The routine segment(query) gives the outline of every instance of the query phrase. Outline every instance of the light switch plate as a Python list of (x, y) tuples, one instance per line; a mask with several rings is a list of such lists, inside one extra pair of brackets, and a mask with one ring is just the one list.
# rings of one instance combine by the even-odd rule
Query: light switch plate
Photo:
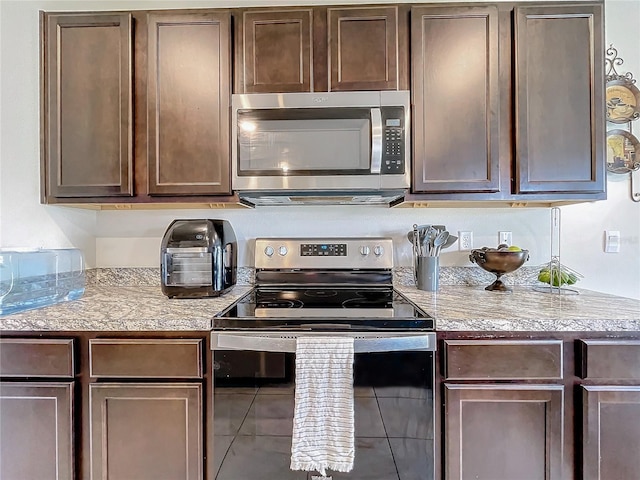
[(620, 231), (613, 231), (605, 230), (605, 240), (604, 251), (607, 253), (620, 253)]

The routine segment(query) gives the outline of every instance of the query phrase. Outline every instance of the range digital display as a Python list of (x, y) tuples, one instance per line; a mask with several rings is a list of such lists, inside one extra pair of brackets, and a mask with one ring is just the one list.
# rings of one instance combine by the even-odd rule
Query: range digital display
[(300, 256), (347, 256), (347, 244), (333, 244), (321, 243), (319, 244), (301, 244), (300, 249)]

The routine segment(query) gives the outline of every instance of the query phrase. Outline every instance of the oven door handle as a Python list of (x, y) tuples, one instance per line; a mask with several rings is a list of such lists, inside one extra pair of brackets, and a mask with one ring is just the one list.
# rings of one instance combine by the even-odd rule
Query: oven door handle
[(381, 108), (371, 108), (371, 163), (370, 174), (381, 174), (382, 158), (382, 143), (383, 139), (382, 130), (382, 123)]
[(296, 340), (298, 336), (349, 336), (354, 338), (354, 353), (363, 353), (393, 352), (402, 351), (436, 351), (436, 333), (404, 334), (400, 333), (390, 334), (372, 334), (366, 333), (346, 334), (342, 332), (331, 334), (330, 332), (297, 334), (293, 333), (242, 333), (238, 332), (230, 333), (213, 332), (211, 339), (211, 350), (233, 350), (290, 353), (296, 353)]

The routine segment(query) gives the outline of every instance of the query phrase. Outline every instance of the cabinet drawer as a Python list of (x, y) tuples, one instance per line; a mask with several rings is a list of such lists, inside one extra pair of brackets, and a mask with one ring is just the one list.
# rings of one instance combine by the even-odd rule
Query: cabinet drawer
[(89, 343), (90, 376), (106, 378), (202, 378), (203, 374), (202, 361), (202, 339), (91, 339)]
[(563, 347), (561, 341), (528, 341), (506, 340), (481, 341), (463, 340), (445, 340), (445, 352), (444, 375), (447, 380), (480, 380), (484, 379), (499, 380), (510, 380), (514, 379), (525, 380), (557, 380), (563, 378)]
[(73, 339), (35, 339), (1, 338), (0, 343), (0, 377), (47, 377), (74, 378)]
[(582, 357), (580, 377), (586, 379), (617, 379), (640, 380), (640, 340), (580, 340)]

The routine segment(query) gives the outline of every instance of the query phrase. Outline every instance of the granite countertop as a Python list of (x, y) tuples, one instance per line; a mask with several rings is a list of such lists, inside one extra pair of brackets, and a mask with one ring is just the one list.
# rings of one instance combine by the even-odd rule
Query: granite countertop
[[(421, 291), (411, 286), (397, 285), (398, 290), (436, 319), (436, 329), (442, 331), (640, 331), (640, 301), (591, 291), (581, 290), (579, 295), (561, 295), (536, 292), (529, 286), (513, 286), (513, 293), (488, 292), (481, 286), (444, 285), (437, 293)], [(160, 286), (141, 286), (121, 287), (90, 285), (81, 299), (0, 317), (0, 331), (205, 331), (211, 329), (211, 318), (251, 289), (251, 285), (236, 285), (223, 296), (200, 299), (169, 299), (161, 293)]]
[(211, 329), (212, 317), (225, 308), (251, 289), (249, 285), (236, 285), (222, 296), (197, 299), (170, 299), (164, 295), (159, 286), (134, 286), (122, 287), (100, 286), (88, 286), (80, 299), (0, 317), (0, 330), (41, 331), (190, 331), (206, 331)]
[(580, 294), (574, 295), (537, 292), (530, 286), (514, 286), (511, 293), (486, 291), (483, 286), (441, 286), (437, 293), (422, 291), (410, 286), (402, 286), (397, 289), (436, 319), (436, 330), (445, 331), (640, 331), (640, 301), (592, 291), (576, 289)]

